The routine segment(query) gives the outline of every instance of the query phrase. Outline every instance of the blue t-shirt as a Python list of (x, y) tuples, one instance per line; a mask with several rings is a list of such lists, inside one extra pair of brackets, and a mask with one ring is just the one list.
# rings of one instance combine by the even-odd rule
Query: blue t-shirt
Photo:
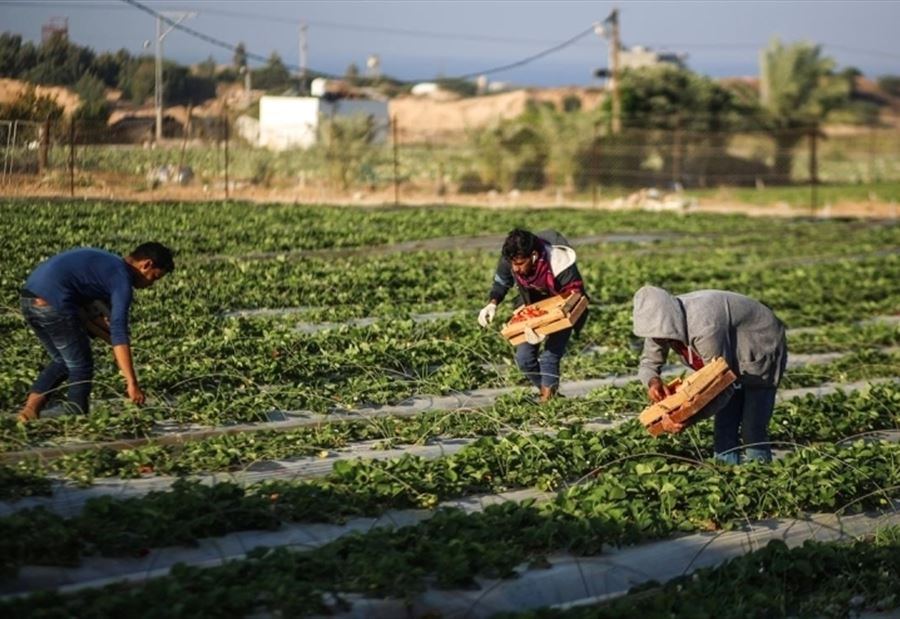
[(133, 295), (133, 283), (131, 273), (128, 266), (122, 257), (102, 250), (90, 248), (77, 248), (60, 253), (39, 264), (27, 279), (25, 285), (26, 289), (44, 299), (58, 312), (77, 317), (79, 308), (95, 300), (102, 300), (110, 305), (110, 334), (113, 345), (130, 344), (128, 318)]

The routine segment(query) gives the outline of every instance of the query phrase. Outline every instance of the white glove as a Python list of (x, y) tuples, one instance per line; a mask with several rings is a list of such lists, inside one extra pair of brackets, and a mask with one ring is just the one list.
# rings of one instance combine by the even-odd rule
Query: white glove
[(478, 322), (481, 327), (486, 328), (494, 319), (496, 312), (496, 304), (492, 303), (488, 303), (480, 312), (478, 318)]
[(537, 334), (532, 327), (525, 326), (524, 333), (527, 343), (533, 345), (538, 345), (546, 339), (546, 334)]

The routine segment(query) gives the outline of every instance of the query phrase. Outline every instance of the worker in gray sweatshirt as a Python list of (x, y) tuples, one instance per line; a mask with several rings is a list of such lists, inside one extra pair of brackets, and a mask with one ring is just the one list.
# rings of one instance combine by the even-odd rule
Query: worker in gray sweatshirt
[[(679, 354), (686, 365), (697, 371), (716, 357), (722, 357), (737, 377), (732, 396), (714, 415), (714, 452), (717, 459), (736, 464), (743, 460), (772, 461), (767, 428), (774, 409), (776, 390), (784, 373), (787, 357), (785, 327), (768, 306), (743, 295), (721, 290), (702, 290), (675, 296), (656, 286), (643, 286), (634, 296), (633, 333), (644, 340), (638, 378), (647, 386), (649, 398), (656, 403), (673, 393), (661, 380), (660, 373), (670, 349)], [(671, 430), (678, 431), (682, 426), (673, 423)]]

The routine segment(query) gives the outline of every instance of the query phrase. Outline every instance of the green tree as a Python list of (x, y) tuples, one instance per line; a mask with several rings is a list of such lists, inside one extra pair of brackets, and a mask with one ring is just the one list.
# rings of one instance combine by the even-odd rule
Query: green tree
[(835, 61), (822, 55), (820, 46), (805, 42), (786, 45), (775, 38), (761, 56), (761, 104), (767, 116), (768, 129), (774, 140), (776, 149), (773, 169), (774, 181), (785, 183), (790, 183), (794, 147), (823, 121), (829, 112), (846, 104), (851, 90), (847, 77), (835, 74)]
[[(758, 117), (758, 105), (754, 100), (740, 97), (739, 93), (695, 72), (668, 65), (624, 71), (620, 83), (622, 103), (621, 116), (624, 137), (609, 136), (610, 101), (604, 103), (606, 132), (599, 146), (605, 167), (615, 169), (621, 178), (607, 180), (628, 185), (647, 184), (647, 179), (657, 182), (677, 181), (685, 184), (689, 182), (704, 185), (708, 176), (715, 174), (728, 145), (731, 131), (746, 124), (746, 119)], [(641, 169), (651, 155), (661, 162), (660, 168), (654, 171)], [(619, 157), (624, 165), (616, 161)]]
[(323, 153), (329, 177), (334, 184), (346, 191), (352, 183), (361, 179), (363, 170), (371, 167), (375, 152), (374, 142), (377, 136), (377, 126), (372, 116), (359, 114), (354, 116), (339, 118), (322, 115), (319, 123), (317, 147)]
[(484, 186), (505, 191), (515, 188), (528, 190), (541, 188), (545, 182), (544, 169), (546, 161), (546, 146), (540, 134), (531, 121), (520, 118), (502, 121), (495, 127), (474, 132), (470, 136), (474, 152), (474, 165)]
[(344, 79), (350, 84), (353, 85), (357, 84), (360, 78), (360, 72), (359, 67), (354, 63), (350, 63), (345, 71)]
[(104, 83), (107, 87), (118, 87), (121, 80), (127, 71), (129, 66), (133, 61), (131, 56), (126, 49), (122, 49), (115, 53), (103, 52), (96, 57), (92, 66), (92, 73)]
[(879, 77), (877, 81), (879, 87), (888, 94), (895, 97), (900, 97), (900, 76), (896, 75), (885, 75)]
[(151, 59), (145, 59), (140, 61), (128, 77), (120, 83), (122, 88), (128, 99), (138, 104), (142, 104), (148, 99), (153, 96), (155, 88), (155, 62)]
[(5, 77), (16, 78), (26, 69), (31, 67), (23, 67), (22, 63), (22, 59), (20, 55), (22, 51), (22, 38), (19, 34), (3, 33), (0, 37), (0, 75)]
[(211, 54), (206, 60), (197, 64), (195, 73), (199, 77), (206, 78), (212, 80), (216, 78), (217, 64)]
[(564, 111), (559, 111), (551, 106), (537, 106), (525, 116), (524, 120), (535, 127), (541, 139), (545, 156), (545, 171), (549, 181), (555, 186), (564, 188), (568, 191), (573, 191), (576, 187), (576, 180), (586, 178), (580, 173), (585, 159), (585, 154), (590, 151), (597, 119), (595, 114), (580, 111), (580, 100), (576, 96), (577, 107), (570, 101), (564, 104)]
[(70, 43), (65, 33), (55, 33), (41, 44), (37, 51), (36, 64), (22, 75), (23, 78), (34, 83), (72, 86), (86, 73), (91, 69), (95, 59), (95, 53), (89, 49)]
[(242, 68), (247, 67), (247, 55), (246, 48), (243, 42), (239, 42), (235, 48), (233, 59), (233, 65), (238, 74), (240, 74)]
[(277, 52), (273, 52), (270, 56), (265, 66), (252, 72), (252, 79), (253, 87), (268, 90), (286, 87), (290, 82), (290, 75), (280, 56)]
[(441, 89), (456, 93), (457, 94), (464, 97), (468, 97), (475, 96), (477, 92), (477, 85), (473, 82), (469, 80), (464, 80), (453, 78), (440, 78), (435, 80)]
[(75, 85), (75, 90), (79, 96), (80, 103), (74, 114), (74, 118), (90, 124), (92, 129), (101, 124), (105, 124), (109, 117), (109, 105), (105, 96), (105, 85), (103, 81), (87, 72)]

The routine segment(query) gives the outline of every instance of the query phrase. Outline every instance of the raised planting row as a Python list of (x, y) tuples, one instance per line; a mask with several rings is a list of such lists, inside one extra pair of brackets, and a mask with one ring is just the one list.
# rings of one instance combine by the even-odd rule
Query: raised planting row
[[(263, 481), (244, 488), (229, 482), (210, 486), (181, 480), (167, 492), (153, 492), (143, 497), (123, 500), (107, 497), (88, 500), (81, 515), (67, 520), (42, 508), (28, 509), (0, 520), (0, 542), (14, 545), (2, 554), (12, 558), (24, 552), (37, 561), (48, 547), (73, 548), (89, 553), (99, 535), (130, 547), (138, 550), (258, 527), (261, 521), (271, 528), (282, 521), (335, 522), (352, 516), (377, 515), (390, 508), (433, 507), (443, 500), (474, 494), (494, 493), (524, 487), (555, 491), (581, 479), (571, 490), (589, 478), (618, 479), (617, 469), (660, 458), (665, 462), (688, 463), (688, 468), (707, 469), (702, 455), (712, 438), (710, 424), (703, 424), (677, 435), (654, 440), (635, 420), (604, 432), (588, 432), (576, 424), (552, 434), (511, 434), (501, 437), (483, 437), (457, 453), (431, 461), (407, 455), (383, 461), (337, 461), (330, 474), (322, 479)], [(863, 393), (794, 400), (781, 408), (773, 430), (773, 441), (784, 447), (801, 448), (788, 461), (804, 453), (833, 458), (835, 441), (900, 427), (897, 416), (900, 387), (886, 384)], [(843, 468), (848, 461), (843, 456), (824, 467), (838, 477), (819, 488), (822, 497), (831, 496), (836, 502), (846, 489)], [(887, 461), (884, 476), (900, 476), (897, 460)], [(875, 447), (896, 457), (896, 444)], [(66, 537), (56, 541), (50, 530)], [(892, 484), (881, 486), (890, 496)], [(855, 471), (848, 479), (868, 473)]]
[(856, 231), (872, 227), (867, 222), (805, 222), (731, 216), (694, 214), (677, 218), (662, 218), (652, 213), (634, 212), (630, 213), (575, 210), (477, 209), (464, 207), (380, 208), (249, 204), (243, 203), (124, 203), (112, 202), (8, 200), (0, 201), (4, 214), (2, 231), (15, 251), (26, 262), (43, 251), (29, 241), (43, 239), (45, 248), (64, 247), (102, 240), (124, 250), (148, 237), (166, 238), (184, 255), (249, 255), (270, 252), (373, 246), (449, 236), (479, 236), (492, 233), (502, 234), (526, 221), (534, 229), (559, 228), (572, 237), (614, 233), (637, 233), (671, 232), (694, 235), (721, 234), (722, 229), (730, 228), (729, 239), (738, 234), (756, 234), (760, 240), (769, 240), (774, 221), (782, 233), (798, 241), (817, 236), (830, 241), (829, 231)]
[(611, 601), (564, 610), (544, 609), (519, 613), (497, 614), (495, 619), (668, 619), (675, 617), (730, 619), (762, 619), (772, 617), (813, 617), (833, 619), (858, 616), (887, 617), (900, 606), (900, 527), (885, 527), (864, 538), (850, 541), (824, 542), (809, 540), (799, 547), (790, 548), (781, 540), (773, 540), (764, 548), (731, 560), (716, 568), (705, 568), (665, 583), (648, 583), (636, 588), (628, 595)]
[[(86, 484), (96, 477), (130, 478), (148, 475), (180, 475), (242, 470), (254, 463), (323, 454), (355, 442), (378, 440), (385, 449), (399, 445), (422, 444), (441, 438), (491, 437), (511, 433), (531, 433), (542, 428), (553, 430), (600, 419), (609, 420), (632, 416), (647, 402), (644, 388), (637, 382), (623, 387), (606, 387), (594, 390), (585, 397), (557, 400), (546, 406), (536, 406), (530, 397), (520, 392), (500, 397), (492, 406), (482, 409), (438, 410), (424, 412), (412, 417), (385, 417), (285, 431), (275, 431), (218, 436), (177, 446), (150, 445), (133, 449), (115, 450), (107, 448), (81, 452), (49, 461), (24, 461), (14, 467), (1, 467), (6, 471), (18, 471), (33, 480), (52, 474)], [(821, 397), (808, 396), (781, 402), (777, 405), (770, 432), (772, 440), (794, 442), (830, 441), (867, 432), (900, 428), (900, 387), (896, 384), (882, 384), (865, 391), (838, 393)], [(22, 487), (12, 484), (3, 497), (12, 498), (26, 494)], [(706, 428), (701, 426), (696, 430), (705, 434), (701, 438), (707, 441)]]
[[(433, 517), (416, 526), (349, 535), (308, 552), (262, 548), (250, 552), (247, 559), (208, 569), (176, 566), (169, 575), (136, 588), (113, 586), (66, 595), (43, 593), (23, 599), (0, 602), (0, 610), (12, 616), (54, 616), (61, 611), (74, 616), (121, 616), (139, 609), (165, 609), (166, 615), (176, 617), (203, 611), (204, 616), (239, 616), (262, 611), (298, 615), (327, 611), (326, 594), (342, 599), (349, 593), (409, 599), (430, 585), (452, 588), (476, 585), (475, 577), (501, 578), (514, 576), (522, 562), (541, 567), (549, 554), (561, 552), (592, 556), (605, 548), (667, 537), (679, 532), (734, 528), (768, 517), (797, 517), (811, 511), (835, 511), (846, 514), (889, 506), (900, 477), (898, 444), (857, 444), (844, 448), (824, 446), (800, 450), (773, 464), (732, 467), (652, 456), (606, 464), (592, 478), (559, 493), (556, 499), (542, 505), (509, 503), (468, 514), (455, 510), (439, 510)], [(225, 533), (228, 519), (241, 518), (256, 528), (277, 525), (282, 515), (278, 507), (279, 496), (269, 496), (248, 513), (215, 503), (212, 510), (195, 503), (193, 513), (177, 502), (158, 505), (151, 513), (182, 515), (154, 528), (157, 537), (124, 536), (109, 525), (125, 515), (105, 508), (99, 515), (103, 522), (85, 530), (77, 522), (53, 523), (52, 518), (6, 521), (4, 558), (8, 570), (33, 561), (67, 564), (78, 560), (85, 550), (115, 554), (144, 554), (149, 545), (171, 543), (178, 534), (185, 543), (199, 532), (191, 523), (209, 534)], [(138, 527), (138, 514), (131, 514), (131, 527)], [(194, 501), (213, 501), (215, 496), (195, 497)]]
[[(230, 424), (209, 428), (180, 424), (186, 417), (178, 412), (189, 407), (196, 416), (186, 421), (197, 421), (196, 417), (199, 407), (208, 407), (209, 411), (255, 406), (258, 411), (251, 421), (285, 418), (274, 399), (292, 392), (291, 388), (250, 386), (229, 392), (223, 390), (202, 392), (202, 396), (184, 397), (163, 407), (148, 406), (140, 411), (131, 407), (119, 412), (107, 402), (97, 402), (90, 417), (63, 415), (23, 426), (10, 417), (0, 420), (0, 452), (7, 452), (6, 459), (34, 447), (58, 444), (71, 451), (89, 449), (89, 445), (82, 442), (73, 444), (72, 440), (101, 442), (118, 440), (148, 442), (156, 439), (162, 444), (187, 442), (211, 434), (264, 430), (266, 423), (245, 426)], [(892, 348), (851, 353), (805, 357), (797, 354), (789, 359), (789, 368), (782, 386), (788, 388), (817, 385), (827, 382), (838, 383), (897, 376), (900, 372), (900, 355)], [(340, 424), (347, 420), (345, 413), (351, 413), (364, 418), (370, 417), (372, 410), (364, 408), (333, 407), (326, 417), (296, 410), (304, 426), (320, 426), (333, 419)], [(634, 379), (631, 368), (609, 368), (600, 382), (611, 380), (622, 385)], [(574, 356), (567, 365), (566, 377), (582, 378), (579, 361), (585, 356)], [(562, 384), (564, 394), (574, 388), (583, 392), (582, 385), (591, 385), (592, 381), (564, 380)], [(645, 397), (635, 393), (629, 396), (634, 413), (646, 404)], [(320, 443), (326, 447), (334, 442), (329, 436), (332, 430), (320, 428), (318, 433), (324, 435)], [(491, 402), (504, 391), (496, 390), (494, 397), (484, 396)], [(126, 449), (134, 445), (124, 444), (115, 448)], [(675, 372), (684, 371), (680, 365), (674, 365)], [(592, 406), (591, 401), (577, 406)], [(421, 397), (430, 399), (440, 393)], [(407, 414), (416, 414), (414, 406)], [(286, 425), (274, 422), (285, 430)], [(507, 392), (516, 390), (506, 386)], [(40, 451), (34, 457), (43, 457)]]
[(810, 354), (876, 347), (900, 346), (900, 315), (854, 324), (844, 325), (830, 325), (819, 328), (788, 331), (788, 346), (791, 353)]

